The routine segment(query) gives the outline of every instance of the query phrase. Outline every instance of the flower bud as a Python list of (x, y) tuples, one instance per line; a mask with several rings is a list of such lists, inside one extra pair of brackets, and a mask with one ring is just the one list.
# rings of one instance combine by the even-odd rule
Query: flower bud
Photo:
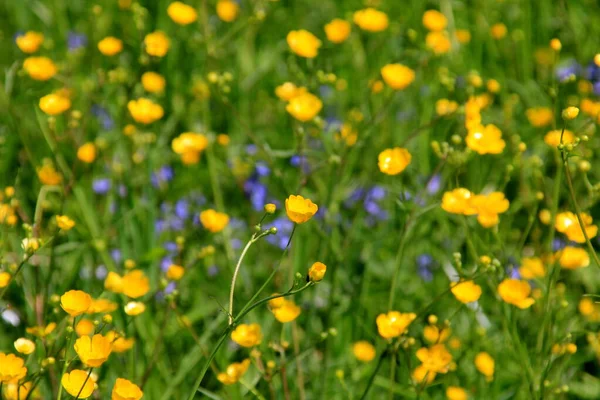
[(264, 211), (269, 214), (274, 214), (276, 211), (276, 205), (272, 203), (271, 203), (264, 205)]
[(579, 112), (579, 108), (571, 106), (572, 107), (568, 107), (562, 111), (562, 118), (565, 120), (571, 120), (575, 119), (578, 116)]
[(308, 275), (308, 281), (314, 282), (318, 282), (322, 280), (325, 275), (327, 269), (326, 265), (320, 262), (316, 262), (309, 268)]

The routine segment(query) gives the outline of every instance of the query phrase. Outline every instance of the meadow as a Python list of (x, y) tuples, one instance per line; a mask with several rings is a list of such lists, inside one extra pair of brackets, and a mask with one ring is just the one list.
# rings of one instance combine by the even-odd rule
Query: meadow
[(438, 400), (600, 399), (600, 345), (599, 172), (594, 169), (600, 157), (600, 3), (590, 0), (68, 0), (0, 1), (0, 399), (222, 400), (403, 399)]

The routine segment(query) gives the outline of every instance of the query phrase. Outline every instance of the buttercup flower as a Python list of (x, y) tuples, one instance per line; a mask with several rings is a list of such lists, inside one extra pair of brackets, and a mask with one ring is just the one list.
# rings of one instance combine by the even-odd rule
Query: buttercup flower
[(36, 347), (34, 342), (26, 338), (19, 338), (14, 342), (14, 346), (17, 351), (22, 354), (28, 355), (33, 353), (35, 351), (35, 347)]
[(120, 336), (114, 331), (109, 331), (105, 336), (111, 343), (113, 352), (118, 353), (122, 353), (126, 351), (131, 349), (135, 343), (135, 339), (128, 339), (124, 337)]
[(78, 290), (71, 290), (62, 295), (60, 299), (63, 310), (73, 317), (79, 316), (87, 311), (90, 307), (92, 303), (92, 299), (90, 295), (82, 291)]
[(185, 273), (185, 268), (179, 265), (173, 264), (171, 264), (165, 274), (167, 279), (177, 281), (181, 279)]
[(456, 38), (460, 44), (466, 44), (470, 42), (471, 38), (471, 34), (468, 30), (464, 29), (457, 29), (455, 33)]
[(6, 400), (23, 400), (34, 399), (39, 398), (39, 393), (35, 392), (30, 397), (29, 394), (32, 388), (33, 382), (29, 381), (24, 383), (8, 383), (4, 388), (3, 394)]
[(447, 20), (445, 16), (440, 12), (436, 10), (427, 10), (423, 15), (422, 20), (423, 26), (427, 29), (435, 32), (442, 31), (446, 28), (447, 24)]
[(69, 373), (66, 373), (62, 376), (61, 383), (63, 387), (70, 395), (74, 397), (79, 396), (80, 399), (84, 399), (89, 398), (92, 394), (94, 390), (94, 382), (92, 379), (88, 379), (88, 372), (83, 370), (73, 370)]
[(531, 108), (526, 111), (526, 115), (530, 123), (535, 127), (543, 127), (551, 124), (553, 119), (553, 113), (551, 109), (546, 107), (538, 107), (534, 108)]
[(137, 100), (133, 100), (129, 101), (127, 106), (130, 113), (135, 121), (144, 124), (150, 124), (162, 118), (164, 114), (164, 110), (160, 105), (155, 103), (151, 100), (146, 98), (140, 98)]
[(281, 85), (277, 86), (275, 93), (280, 100), (288, 101), (297, 96), (304, 93), (307, 91), (305, 87), (297, 87), (294, 83), (290, 82), (286, 82)]
[(451, 101), (447, 99), (441, 99), (436, 102), (436, 113), (441, 116), (444, 115), (448, 115), (454, 113), (458, 108), (458, 103), (454, 101)]
[(495, 362), (493, 358), (486, 352), (481, 352), (476, 355), (474, 361), (475, 365), (478, 371), (482, 374), (490, 381), (493, 377), (495, 369)]
[(194, 164), (199, 162), (201, 153), (208, 147), (208, 140), (204, 134), (191, 132), (184, 132), (176, 138), (173, 141), (171, 146), (174, 152), (180, 155), (183, 163), (186, 164)]
[(143, 296), (149, 292), (150, 288), (149, 280), (145, 274), (142, 270), (131, 270), (122, 277), (122, 290), (125, 295), (131, 298), (135, 299)]
[[(571, 212), (563, 212), (556, 215), (555, 229), (560, 232), (565, 234), (569, 240), (579, 243), (585, 243), (586, 240), (576, 215)], [(593, 220), (589, 214), (585, 213), (581, 213), (580, 217), (581, 217), (586, 233), (589, 239), (594, 238), (598, 232), (598, 227), (592, 224)]]
[(298, 306), (291, 300), (284, 299), (279, 306), (271, 310), (276, 318), (279, 322), (284, 323), (290, 322), (294, 320), (299, 316), (301, 312), (301, 308)]
[(64, 231), (68, 231), (72, 229), (75, 225), (75, 222), (65, 215), (57, 215), (56, 218), (57, 226)]
[(442, 31), (440, 32), (429, 32), (426, 36), (426, 46), (431, 50), (437, 55), (445, 54), (449, 52), (451, 48), (451, 42), (448, 36), (448, 32)]
[(58, 94), (53, 93), (42, 97), (39, 102), (39, 106), (42, 111), (48, 115), (54, 116), (61, 114), (66, 111), (71, 107), (71, 102), (69, 98)]
[(260, 325), (255, 323), (253, 324), (242, 324), (238, 325), (231, 335), (232, 340), (240, 346), (249, 348), (256, 346), (260, 344), (262, 339), (262, 335)]
[(550, 146), (557, 147), (561, 142), (561, 134), (562, 136), (562, 144), (571, 144), (575, 142), (575, 138), (574, 133), (566, 129), (564, 131), (560, 130), (553, 130), (548, 132), (544, 137), (544, 142)]
[(222, 383), (226, 385), (230, 385), (238, 382), (241, 377), (245, 374), (250, 364), (250, 359), (246, 359), (241, 362), (237, 363), (233, 363), (228, 366), (225, 372), (219, 373), (216, 378)]
[(546, 270), (544, 264), (540, 258), (536, 257), (524, 257), (521, 261), (521, 267), (519, 268), (519, 272), (520, 276), (524, 279), (532, 279), (544, 277), (546, 273)]
[(358, 135), (357, 133), (350, 124), (344, 123), (341, 127), (340, 132), (335, 135), (336, 140), (343, 140), (347, 146), (352, 146), (356, 143)]
[(310, 93), (305, 92), (291, 98), (286, 108), (286, 111), (299, 121), (306, 122), (311, 120), (322, 110), (322, 101), (316, 96)]
[(123, 278), (118, 274), (112, 271), (110, 271), (105, 279), (104, 284), (104, 288), (115, 293), (122, 293), (124, 284), (123, 283)]
[(566, 108), (562, 111), (562, 117), (566, 120), (572, 120), (576, 118), (579, 114), (579, 108), (571, 106)]
[(96, 147), (93, 143), (89, 142), (83, 145), (78, 149), (77, 154), (77, 158), (82, 161), (86, 163), (91, 163), (95, 160), (96, 156)]
[(229, 215), (225, 214), (212, 209), (208, 209), (201, 212), (199, 217), (200, 221), (204, 227), (206, 229), (213, 233), (216, 233), (221, 231), (228, 225), (229, 221)]
[(155, 72), (150, 71), (143, 74), (141, 78), (142, 85), (147, 92), (152, 93), (159, 93), (163, 91), (166, 85), (165, 78), (161, 75)]
[(308, 275), (308, 279), (313, 282), (318, 282), (322, 280), (325, 275), (327, 269), (326, 265), (320, 262), (316, 262), (309, 268)]
[(446, 390), (446, 394), (447, 400), (468, 400), (468, 395), (465, 389), (455, 386), (449, 386)]
[(531, 292), (531, 287), (527, 281), (507, 278), (500, 283), (498, 287), (498, 292), (503, 301), (516, 306), (519, 308), (524, 309), (528, 308), (536, 302), (532, 297), (529, 297)]
[(396, 175), (404, 171), (406, 167), (410, 164), (412, 157), (408, 150), (404, 148), (396, 147), (395, 148), (387, 149), (381, 152), (378, 157), (378, 166), (380, 171), (388, 175)]
[(13, 354), (0, 353), (0, 383), (15, 383), (24, 378), (27, 373), (27, 369), (24, 365), (24, 360), (18, 357)]
[(415, 78), (415, 73), (412, 69), (401, 64), (388, 64), (381, 68), (381, 74), (386, 84), (395, 90), (402, 90), (409, 86), (413, 82)]
[(32, 79), (42, 81), (46, 81), (50, 79), (55, 76), (58, 71), (56, 66), (52, 60), (46, 57), (29, 57), (24, 60), (23, 67), (26, 72)]
[(232, 0), (218, 0), (216, 7), (216, 11), (219, 18), (220, 19), (225, 22), (230, 22), (234, 21), (237, 17), (239, 10), (239, 4)]
[(143, 392), (137, 385), (126, 379), (117, 378), (111, 394), (111, 400), (140, 400), (143, 396)]
[(562, 268), (569, 269), (576, 269), (588, 267), (590, 263), (590, 258), (588, 252), (584, 249), (576, 247), (571, 246), (567, 246), (557, 253), (559, 262)]
[(197, 20), (197, 14), (196, 10), (192, 7), (179, 1), (175, 1), (168, 6), (167, 11), (168, 16), (176, 23), (180, 25), (187, 25), (192, 23)]
[(416, 314), (412, 313), (401, 313), (397, 311), (391, 311), (386, 314), (379, 314), (376, 320), (378, 331), (381, 336), (386, 339), (397, 337), (405, 333), (408, 327), (416, 317)]
[(304, 223), (311, 219), (315, 215), (318, 210), (318, 206), (311, 201), (310, 199), (306, 199), (299, 195), (290, 195), (285, 202), (286, 212), (289, 219), (293, 222), (299, 224)]
[(170, 41), (166, 34), (160, 31), (156, 31), (145, 36), (144, 41), (145, 48), (147, 53), (152, 56), (161, 57), (165, 56), (170, 46)]
[(477, 195), (472, 198), (470, 204), (475, 208), (477, 215), (477, 220), (483, 227), (488, 228), (498, 225), (499, 219), (498, 215), (507, 211), (509, 207), (509, 201), (507, 200), (502, 192), (493, 192), (487, 195)]
[(123, 42), (119, 39), (111, 36), (103, 39), (98, 43), (98, 48), (100, 52), (104, 55), (109, 56), (113, 56), (121, 52), (123, 48)]
[(422, 364), (412, 373), (416, 381), (420, 382), (426, 379), (430, 383), (435, 377), (437, 373), (444, 373), (448, 372), (450, 364), (452, 361), (452, 356), (448, 351), (444, 344), (436, 344), (428, 348), (422, 347), (416, 352), (416, 356)]
[(10, 283), (11, 275), (10, 273), (3, 271), (4, 272), (0, 272), (0, 288), (2, 288), (6, 287)]
[(94, 333), (95, 327), (92, 321), (88, 319), (82, 318), (77, 324), (75, 328), (75, 331), (78, 336), (91, 335)]
[(467, 188), (458, 188), (451, 191), (445, 192), (442, 198), (441, 208), (450, 213), (456, 214), (473, 215), (477, 213), (477, 211), (472, 203), (474, 196)]
[(338, 44), (344, 42), (349, 36), (351, 31), (351, 27), (350, 22), (337, 18), (332, 20), (332, 21), (325, 25), (324, 29), (328, 40), (334, 43)]
[(448, 327), (442, 327), (441, 329), (436, 325), (431, 325), (431, 324), (424, 327), (423, 334), (426, 341), (433, 344), (443, 343), (447, 340), (451, 333), (451, 329)]
[(376, 349), (371, 343), (367, 341), (362, 340), (354, 343), (352, 348), (355, 358), (360, 361), (365, 362), (370, 362), (375, 358), (376, 354)]
[(319, 47), (321, 46), (321, 41), (314, 35), (310, 32), (303, 29), (295, 31), (290, 31), (287, 36), (287, 42), (290, 48), (293, 52), (299, 56), (307, 58), (313, 58), (317, 56)]
[(99, 334), (95, 334), (93, 337), (87, 336), (79, 337), (75, 342), (74, 348), (81, 361), (89, 367), (99, 367), (107, 360), (112, 350), (112, 344), (107, 338)]
[(20, 50), (24, 52), (29, 54), (34, 53), (39, 49), (44, 40), (44, 35), (40, 33), (33, 31), (29, 31), (24, 34), (16, 37), (15, 41)]
[(465, 304), (473, 302), (478, 300), (482, 294), (482, 290), (480, 286), (476, 284), (471, 280), (467, 281), (451, 282), (451, 291), (456, 298), (456, 299)]
[(469, 148), (480, 154), (499, 154), (504, 150), (505, 142), (502, 138), (502, 133), (493, 123), (485, 126), (479, 126), (473, 129), (470, 129), (466, 138), (466, 143)]
[(388, 17), (385, 13), (380, 11), (373, 8), (367, 8), (355, 12), (353, 16), (353, 21), (363, 30), (371, 32), (379, 32), (387, 29), (389, 24)]
[(52, 322), (53, 323), (50, 323), (46, 326), (37, 326), (26, 328), (27, 333), (38, 337), (43, 338), (47, 336), (51, 333), (53, 332), (56, 327), (56, 323)]
[(493, 38), (498, 40), (501, 39), (505, 37), (507, 33), (507, 28), (504, 24), (500, 23), (496, 23), (498, 24), (494, 24), (490, 29), (490, 32)]
[(131, 301), (124, 306), (124, 310), (127, 315), (132, 316), (136, 316), (141, 314), (145, 312), (146, 308), (145, 304), (141, 302)]

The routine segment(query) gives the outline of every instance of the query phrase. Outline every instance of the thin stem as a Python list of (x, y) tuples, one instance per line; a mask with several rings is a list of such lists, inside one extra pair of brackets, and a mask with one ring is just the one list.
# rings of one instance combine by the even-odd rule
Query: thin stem
[[(75, 328), (76, 316), (73, 320), (72, 328), (73, 328), (72, 332), (70, 334), (67, 347), (65, 349), (65, 357), (62, 372), (60, 378), (61, 380), (62, 378), (66, 372), (67, 368), (69, 364), (68, 360), (68, 356), (69, 350), (71, 347), (72, 340), (75, 333)], [(58, 396), (57, 394), (57, 400), (61, 400), (63, 390), (63, 386), (61, 383), (59, 386)]]
[(239, 271), (241, 267), (242, 262), (248, 250), (255, 241), (255, 235), (253, 235), (244, 248), (242, 252), (235, 268), (232, 280), (230, 289), (229, 304), (229, 324), (231, 325), (233, 322), (234, 292), (235, 290), (235, 285)]
[(390, 352), (386, 349), (380, 356), (377, 364), (368, 380), (367, 385), (360, 398), (360, 400), (362, 400), (366, 399), (369, 391), (382, 364), (384, 359), (386, 358), (389, 353)]

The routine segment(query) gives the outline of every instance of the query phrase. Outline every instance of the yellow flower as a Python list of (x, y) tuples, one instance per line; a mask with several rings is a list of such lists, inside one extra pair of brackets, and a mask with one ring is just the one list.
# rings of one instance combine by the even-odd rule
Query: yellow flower
[(87, 163), (91, 163), (95, 160), (96, 156), (96, 147), (93, 143), (89, 142), (83, 145), (78, 149), (77, 154), (77, 158), (83, 162)]
[(471, 149), (482, 155), (487, 154), (500, 154), (505, 147), (505, 142), (502, 138), (502, 133), (493, 123), (485, 126), (481, 125), (473, 129), (470, 129), (466, 138), (466, 144)]
[(397, 311), (391, 311), (386, 314), (379, 314), (376, 320), (378, 331), (381, 336), (386, 339), (397, 337), (405, 333), (408, 327), (416, 317), (416, 314), (412, 313), (401, 313)]
[(175, 264), (171, 264), (168, 269), (167, 268), (166, 275), (167, 279), (177, 281), (181, 279), (185, 273), (185, 271), (184, 267)]
[(501, 39), (505, 37), (507, 33), (507, 28), (504, 24), (500, 23), (496, 23), (498, 24), (495, 24), (491, 27), (490, 32), (493, 38), (497, 40)]
[(24, 60), (23, 67), (27, 73), (32, 79), (42, 81), (46, 81), (50, 79), (55, 76), (57, 72), (57, 68), (51, 59), (44, 57), (29, 57)]
[(222, 21), (226, 22), (230, 22), (234, 21), (237, 17), (239, 10), (239, 5), (235, 1), (229, 0), (218, 0), (216, 7), (216, 11), (218, 16)]
[(332, 21), (325, 25), (324, 29), (328, 40), (334, 43), (338, 44), (346, 41), (350, 34), (351, 30), (350, 22), (337, 18), (332, 20)]
[(94, 333), (95, 329), (94, 323), (92, 321), (88, 319), (82, 318), (77, 324), (75, 328), (75, 331), (78, 336), (82, 336), (91, 335)]
[(166, 34), (161, 31), (156, 31), (146, 35), (144, 39), (144, 43), (147, 53), (152, 56), (161, 57), (165, 56), (170, 46), (170, 41)]
[(482, 294), (482, 290), (480, 286), (476, 284), (471, 280), (467, 281), (451, 282), (451, 291), (458, 301), (467, 304), (478, 300)]
[[(585, 237), (578, 220), (575, 214), (571, 212), (563, 212), (556, 215), (555, 229), (560, 232), (565, 234), (569, 240), (579, 243), (585, 243)], [(581, 213), (580, 217), (581, 217), (586, 233), (589, 239), (591, 239), (597, 235), (598, 227), (592, 224), (593, 220), (589, 214), (585, 213)]]
[(179, 1), (175, 1), (168, 6), (167, 11), (168, 16), (176, 23), (180, 25), (187, 25), (192, 23), (197, 20), (197, 14), (196, 10), (192, 7)]
[(286, 212), (289, 219), (293, 222), (299, 224), (305, 223), (309, 220), (316, 214), (318, 210), (318, 206), (309, 199), (303, 197), (299, 195), (290, 195), (285, 202)]
[(277, 208), (277, 206), (276, 205), (272, 203), (269, 203), (264, 206), (264, 211), (268, 214), (273, 214), (276, 212)]
[(39, 393), (35, 392), (32, 396), (29, 396), (29, 392), (30, 392), (32, 388), (33, 382), (29, 381), (21, 384), (17, 383), (9, 383), (5, 386), (4, 393), (4, 398), (7, 400), (20, 400), (35, 399), (39, 399)]
[(294, 320), (299, 316), (301, 312), (301, 308), (294, 303), (293, 301), (284, 299), (280, 306), (271, 310), (276, 318), (279, 322), (284, 323), (290, 322)]
[(458, 109), (458, 103), (454, 101), (451, 101), (447, 99), (441, 99), (436, 102), (436, 111), (437, 115), (443, 116), (452, 114), (453, 113)]
[(464, 188), (458, 188), (451, 191), (445, 192), (442, 198), (442, 203), (441, 207), (447, 212), (455, 214), (473, 215), (477, 213), (477, 211), (474, 207), (472, 203), (474, 196), (468, 189)]
[(60, 299), (60, 303), (63, 310), (73, 317), (79, 316), (87, 311), (90, 307), (92, 303), (92, 299), (90, 295), (82, 291), (78, 290), (71, 290), (62, 295)]
[(501, 88), (500, 84), (497, 80), (493, 79), (489, 79), (486, 83), (486, 87), (489, 92), (492, 93), (497, 93), (499, 92)]
[(455, 386), (449, 386), (446, 390), (446, 394), (447, 400), (468, 400), (468, 395), (465, 389)]
[(89, 398), (92, 394), (94, 390), (94, 381), (88, 378), (89, 372), (82, 370), (73, 370), (69, 373), (66, 373), (62, 376), (61, 383), (63, 387), (70, 395), (74, 397), (79, 396), (80, 399), (84, 399)]
[(428, 348), (423, 347), (417, 350), (416, 355), (419, 360), (422, 363), (420, 368), (426, 370), (428, 382), (433, 379), (437, 373), (444, 373), (448, 372), (452, 360), (452, 356), (448, 351), (444, 344), (436, 344)]
[(150, 93), (159, 93), (163, 91), (166, 85), (166, 82), (164, 77), (158, 73), (149, 71), (143, 74), (141, 78), (142, 85), (145, 90)]
[(230, 141), (230, 137), (226, 134), (219, 134), (217, 137), (217, 143), (222, 146), (226, 146), (229, 145)]
[(129, 101), (127, 106), (130, 113), (135, 121), (141, 123), (146, 124), (150, 124), (162, 118), (164, 114), (164, 110), (160, 105), (155, 103), (151, 100), (146, 98), (140, 98), (137, 100), (133, 100)]
[(0, 353), (0, 383), (15, 383), (25, 377), (27, 373), (27, 369), (24, 365), (24, 360), (18, 357), (13, 354)]
[(57, 226), (61, 229), (65, 231), (69, 231), (70, 230), (75, 226), (75, 222), (65, 215), (57, 215), (56, 218)]
[(375, 358), (376, 354), (376, 349), (371, 343), (367, 341), (362, 340), (354, 343), (352, 348), (355, 358), (360, 361), (365, 362), (370, 362)]
[(347, 146), (352, 146), (356, 143), (357, 139), (357, 133), (352, 127), (350, 124), (344, 123), (341, 127), (340, 132), (335, 135), (336, 140), (343, 140)]
[(107, 340), (109, 340), (112, 344), (113, 352), (117, 353), (121, 353), (131, 349), (135, 343), (135, 339), (126, 339), (125, 337), (119, 336), (115, 331), (109, 331), (106, 335)]
[(575, 142), (575, 137), (573, 133), (569, 130), (565, 129), (564, 132), (561, 130), (554, 130), (550, 131), (545, 135), (544, 140), (545, 143), (551, 146), (556, 147), (561, 143), (561, 134), (562, 136), (562, 144), (571, 144)]
[(111, 400), (139, 400), (142, 398), (143, 394), (142, 390), (138, 386), (127, 379), (117, 378), (111, 394)]
[(455, 36), (459, 43), (464, 44), (466, 44), (470, 42), (471, 38), (471, 34), (468, 30), (464, 29), (457, 29), (455, 33)]
[(378, 166), (380, 171), (388, 175), (396, 175), (404, 171), (407, 166), (411, 163), (412, 157), (408, 150), (404, 148), (396, 147), (394, 148), (386, 149), (379, 154), (378, 159)]
[(448, 36), (448, 32), (442, 31), (440, 32), (429, 32), (426, 36), (426, 46), (431, 50), (437, 55), (445, 54), (449, 52), (451, 48), (451, 42)]
[(34, 53), (39, 49), (44, 40), (44, 35), (40, 33), (32, 31), (28, 31), (24, 34), (16, 37), (15, 41), (20, 50), (24, 52), (29, 54)]
[(445, 327), (441, 328), (435, 325), (427, 325), (424, 329), (423, 333), (426, 341), (433, 344), (443, 343), (447, 340), (451, 333), (451, 329), (449, 327)]
[(114, 302), (107, 299), (103, 299), (93, 299), (90, 308), (86, 312), (87, 314), (104, 313), (109, 313), (115, 311), (118, 307), (117, 303)]
[(371, 32), (379, 32), (387, 29), (389, 24), (388, 17), (385, 13), (380, 11), (373, 8), (365, 8), (354, 13), (353, 18), (354, 23), (356, 24), (363, 30)]
[(174, 139), (171, 146), (174, 152), (180, 155), (183, 163), (186, 164), (194, 164), (199, 162), (201, 152), (207, 148), (208, 144), (208, 140), (204, 134), (191, 132), (184, 132)]
[(260, 325), (255, 323), (251, 324), (242, 324), (238, 325), (231, 335), (232, 340), (240, 346), (248, 348), (256, 346), (260, 344), (262, 339), (262, 335)]
[(532, 108), (526, 110), (526, 115), (531, 125), (535, 127), (543, 127), (551, 124), (554, 118), (553, 113), (551, 109), (547, 107), (538, 107)]
[(54, 186), (59, 185), (62, 181), (62, 177), (55, 169), (51, 164), (45, 164), (41, 167), (37, 168), (37, 175), (41, 182), (45, 185), (49, 185)]
[(124, 311), (127, 315), (132, 316), (136, 316), (141, 314), (145, 312), (146, 308), (145, 304), (141, 302), (131, 301), (124, 306)]
[(277, 86), (275, 92), (276, 96), (282, 100), (288, 101), (297, 96), (304, 93), (307, 91), (305, 87), (297, 87), (294, 83), (290, 82), (286, 82), (281, 85)]
[(117, 273), (110, 271), (104, 281), (104, 288), (115, 293), (122, 293), (123, 291), (123, 278)]
[(225, 214), (212, 209), (208, 209), (201, 212), (199, 218), (204, 228), (208, 230), (213, 233), (216, 233), (221, 231), (228, 225), (229, 221), (229, 215)]
[(14, 342), (14, 346), (17, 351), (22, 354), (28, 355), (33, 353), (34, 352), (36, 347), (34, 342), (26, 338), (19, 338)]
[(590, 259), (589, 255), (585, 249), (575, 247), (571, 246), (567, 246), (557, 253), (561, 267), (570, 270), (588, 267), (590, 263)]
[(71, 102), (69, 98), (58, 94), (53, 93), (42, 97), (39, 102), (39, 106), (42, 111), (47, 114), (53, 116), (61, 114), (66, 111), (71, 107)]
[(381, 74), (386, 84), (395, 90), (402, 90), (409, 86), (413, 82), (415, 78), (415, 73), (412, 69), (401, 64), (388, 64), (381, 68)]
[(325, 275), (327, 269), (326, 265), (320, 262), (315, 262), (309, 269), (308, 273), (308, 277), (310, 281), (314, 282), (318, 282), (322, 280)]
[(43, 338), (47, 336), (52, 332), (53, 332), (56, 327), (56, 323), (52, 322), (53, 323), (49, 323), (46, 327), (42, 326), (37, 326), (26, 328), (26, 333), (31, 334), (41, 338)]
[(74, 348), (81, 361), (89, 367), (99, 367), (107, 360), (112, 350), (112, 344), (107, 338), (99, 334), (95, 334), (93, 337), (87, 336), (83, 336), (77, 339), (75, 343)]
[(545, 276), (546, 272), (544, 264), (540, 258), (536, 257), (524, 257), (521, 261), (521, 267), (519, 268), (519, 272), (520, 276), (524, 279), (531, 279), (540, 278)]
[(238, 382), (241, 377), (245, 374), (250, 364), (250, 359), (246, 359), (241, 362), (237, 363), (233, 363), (228, 366), (225, 372), (219, 373), (216, 378), (222, 383), (226, 385), (230, 385)]
[(319, 47), (321, 46), (321, 41), (314, 35), (310, 32), (303, 29), (295, 31), (290, 31), (287, 36), (287, 42), (290, 48), (293, 52), (299, 56), (307, 58), (313, 58), (317, 56)]
[(490, 380), (492, 379), (494, 374), (495, 368), (495, 362), (493, 358), (486, 352), (481, 352), (476, 355), (474, 362), (477, 370), (486, 377)]
[(120, 39), (110, 36), (101, 40), (98, 44), (98, 48), (100, 52), (104, 55), (109, 56), (113, 56), (121, 52), (123, 48), (123, 43)]
[(142, 270), (132, 270), (124, 275), (122, 278), (123, 289), (123, 293), (127, 296), (131, 298), (138, 298), (143, 296), (149, 292), (150, 288), (149, 280)]
[(530, 298), (531, 288), (527, 281), (507, 278), (500, 283), (498, 287), (498, 292), (503, 301), (516, 306), (519, 308), (524, 309), (528, 308), (536, 302), (531, 296)]
[(306, 122), (311, 120), (322, 110), (322, 101), (316, 96), (310, 93), (305, 92), (291, 98), (286, 108), (286, 111), (299, 121)]
[(431, 31), (442, 31), (446, 28), (447, 24), (447, 20), (444, 14), (436, 10), (427, 10), (423, 15), (422, 20), (423, 26), (427, 29)]
[(487, 195), (476, 195), (471, 200), (471, 204), (476, 210), (478, 222), (485, 228), (489, 228), (498, 224), (499, 220), (498, 214), (506, 212), (509, 207), (509, 201), (507, 200), (502, 192), (493, 192)]
[(11, 274), (7, 272), (3, 271), (4, 272), (0, 272), (0, 288), (4, 288), (4, 287), (8, 286), (9, 283), (11, 279)]

